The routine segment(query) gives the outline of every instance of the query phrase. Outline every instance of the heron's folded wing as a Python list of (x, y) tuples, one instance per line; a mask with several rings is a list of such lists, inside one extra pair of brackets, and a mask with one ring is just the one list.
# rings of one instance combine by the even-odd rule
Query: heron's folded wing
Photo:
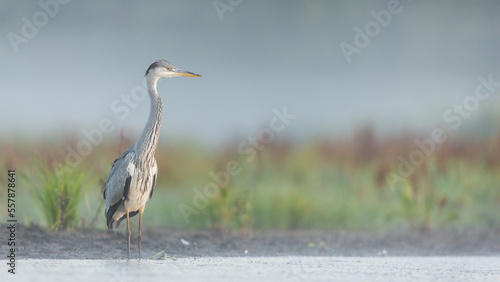
[(130, 186), (130, 177), (134, 174), (135, 166), (132, 160), (135, 153), (131, 147), (125, 151), (114, 161), (109, 175), (103, 192), (103, 196), (106, 202), (106, 212), (109, 207), (117, 202), (123, 198), (128, 178), (128, 182)]

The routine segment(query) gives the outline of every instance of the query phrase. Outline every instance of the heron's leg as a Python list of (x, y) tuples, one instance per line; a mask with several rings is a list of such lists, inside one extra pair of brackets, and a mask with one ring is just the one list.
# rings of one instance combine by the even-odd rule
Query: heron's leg
[(129, 218), (129, 210), (130, 209), (126, 208), (126, 213), (127, 225), (127, 229), (128, 245), (128, 259), (130, 259), (130, 242), (131, 234)]
[(141, 233), (142, 221), (142, 216), (144, 209), (144, 205), (143, 207), (139, 209), (139, 225), (137, 239), (138, 237), (138, 243), (139, 255), (139, 259), (141, 259), (141, 241), (142, 237)]

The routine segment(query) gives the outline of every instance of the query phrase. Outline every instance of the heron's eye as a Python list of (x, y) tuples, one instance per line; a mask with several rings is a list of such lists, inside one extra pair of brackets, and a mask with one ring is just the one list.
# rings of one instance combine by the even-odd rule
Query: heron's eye
[(172, 69), (169, 67), (166, 68), (168, 72), (169, 71)]

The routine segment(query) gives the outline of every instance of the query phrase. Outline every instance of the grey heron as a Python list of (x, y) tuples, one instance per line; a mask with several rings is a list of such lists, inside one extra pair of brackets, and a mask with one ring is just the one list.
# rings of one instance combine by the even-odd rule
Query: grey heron
[(142, 215), (147, 201), (152, 197), (157, 175), (157, 163), (154, 156), (158, 143), (162, 117), (162, 102), (157, 90), (157, 81), (162, 77), (172, 77), (179, 76), (200, 77), (200, 75), (178, 69), (169, 62), (165, 60), (158, 60), (150, 65), (145, 74), (149, 95), (151, 100), (149, 117), (145, 127), (138, 141), (133, 145), (122, 153), (113, 163), (103, 192), (103, 197), (106, 202), (105, 215), (108, 229), (112, 229), (118, 227), (121, 221), (126, 219), (127, 223), (128, 251), (128, 257), (130, 260), (130, 241), (131, 235), (129, 218), (139, 214), (138, 241), (139, 259), (141, 256), (141, 235)]

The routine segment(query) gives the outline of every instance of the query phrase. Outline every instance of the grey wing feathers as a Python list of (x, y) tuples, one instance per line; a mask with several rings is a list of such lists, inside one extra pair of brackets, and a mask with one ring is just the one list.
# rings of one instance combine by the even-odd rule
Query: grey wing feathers
[[(108, 211), (111, 212), (110, 208), (118, 202), (124, 197), (124, 193), (127, 192), (129, 187), (125, 187), (127, 183), (130, 187), (131, 175), (135, 167), (132, 161), (134, 153), (133, 147), (131, 147), (125, 151), (114, 161), (103, 192), (103, 197), (106, 202), (106, 211), (105, 209), (106, 218), (111, 217), (114, 213), (114, 211), (108, 215)], [(116, 210), (116, 206), (114, 210)]]

